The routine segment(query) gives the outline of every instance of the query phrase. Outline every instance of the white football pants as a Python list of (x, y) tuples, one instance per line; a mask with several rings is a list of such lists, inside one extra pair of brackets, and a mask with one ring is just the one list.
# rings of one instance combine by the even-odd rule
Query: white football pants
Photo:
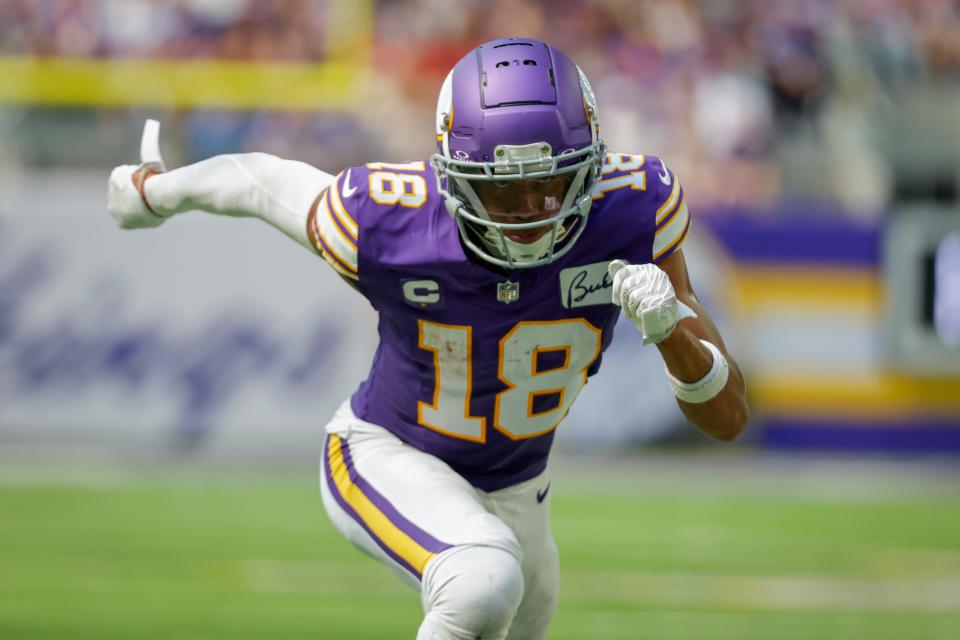
[(328, 425), (320, 478), (323, 504), (336, 529), (357, 547), (390, 567), (408, 584), (420, 590), (425, 617), (417, 640), (471, 640), (482, 639), (541, 640), (556, 609), (559, 587), (558, 553), (550, 531), (549, 473), (495, 492), (477, 490), (441, 460), (406, 444), (384, 428), (357, 418), (346, 401)]

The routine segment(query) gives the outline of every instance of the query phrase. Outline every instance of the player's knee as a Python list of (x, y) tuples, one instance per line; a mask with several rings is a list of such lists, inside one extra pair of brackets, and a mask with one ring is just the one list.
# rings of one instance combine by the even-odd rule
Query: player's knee
[(435, 634), (439, 638), (504, 638), (523, 598), (524, 581), (520, 563), (516, 556), (502, 549), (484, 546), (464, 545), (446, 551), (433, 561), (424, 578), (423, 591), (423, 603), (426, 614), (425, 625), (445, 629), (443, 634)]
[(559, 554), (556, 546), (551, 539), (546, 545), (545, 543), (537, 558), (537, 570), (529, 572), (530, 577), (527, 579), (532, 583), (526, 585), (526, 591), (536, 593), (537, 608), (550, 615), (555, 611), (559, 598)]
[(542, 640), (556, 611), (559, 599), (559, 555), (555, 544), (551, 539), (535, 549), (527, 549), (533, 552), (530, 557), (524, 556), (525, 573), (524, 578), (524, 598), (510, 629), (508, 640)]

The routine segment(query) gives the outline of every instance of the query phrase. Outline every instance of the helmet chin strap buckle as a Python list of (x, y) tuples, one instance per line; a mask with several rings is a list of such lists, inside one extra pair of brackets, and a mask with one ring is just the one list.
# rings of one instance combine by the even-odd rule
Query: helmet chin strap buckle
[(448, 212), (450, 216), (456, 218), (456, 214), (458, 210), (462, 205), (462, 203), (454, 197), (450, 196), (445, 196), (444, 201), (445, 207)]
[(586, 215), (592, 206), (592, 193), (585, 193), (577, 199), (576, 204), (582, 215)]
[(526, 171), (538, 171), (548, 169), (552, 166), (552, 146), (546, 142), (538, 142), (524, 145), (497, 145), (494, 150), (494, 159), (495, 165), (505, 165), (494, 167), (494, 173), (507, 174), (515, 174), (519, 172), (516, 166), (511, 166), (517, 163), (531, 163), (523, 165)]

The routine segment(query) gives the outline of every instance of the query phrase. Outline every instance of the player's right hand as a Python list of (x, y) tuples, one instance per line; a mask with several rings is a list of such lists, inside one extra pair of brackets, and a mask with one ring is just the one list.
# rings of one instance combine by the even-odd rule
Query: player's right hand
[(108, 181), (108, 192), (107, 197), (108, 211), (116, 221), (119, 227), (126, 229), (151, 228), (156, 227), (163, 223), (167, 218), (152, 211), (147, 205), (142, 194), (142, 188), (146, 179), (159, 171), (151, 167), (131, 165), (120, 165), (113, 170)]
[(159, 214), (149, 204), (145, 191), (146, 180), (156, 174), (166, 171), (159, 146), (160, 121), (149, 119), (145, 121), (140, 148), (141, 162), (140, 166), (124, 165), (116, 167), (111, 174), (108, 183), (108, 210), (121, 228), (129, 229), (157, 227), (165, 221), (167, 217)]

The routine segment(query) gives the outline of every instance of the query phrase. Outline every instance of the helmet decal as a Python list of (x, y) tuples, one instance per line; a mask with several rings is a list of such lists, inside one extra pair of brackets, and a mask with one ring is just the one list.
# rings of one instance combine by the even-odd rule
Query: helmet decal
[(437, 140), (441, 153), (449, 155), (449, 147), (447, 143), (447, 138), (452, 122), (453, 111), (452, 94), (452, 90), (453, 70), (446, 77), (440, 91), (436, 113), (436, 128)]

